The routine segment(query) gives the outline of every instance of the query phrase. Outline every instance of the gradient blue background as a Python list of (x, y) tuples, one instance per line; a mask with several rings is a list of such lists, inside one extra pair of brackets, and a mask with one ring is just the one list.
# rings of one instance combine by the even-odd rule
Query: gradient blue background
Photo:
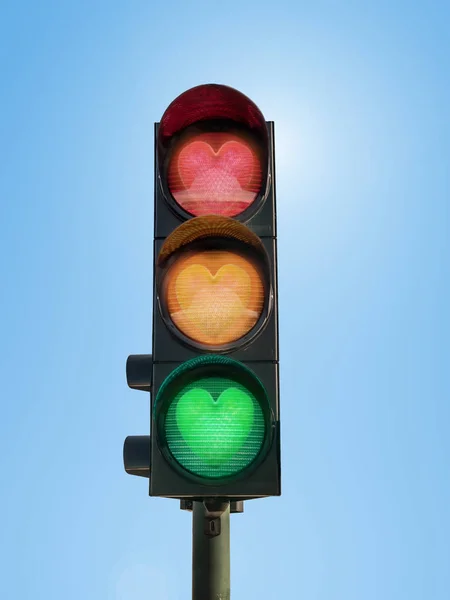
[(246, 503), (245, 513), (232, 518), (232, 600), (295, 598), (309, 600), (446, 600), (450, 599), (449, 284), (449, 10), (447, 2), (245, 2), (43, 1), (2, 2), (0, 18), (1, 379), (0, 530), (1, 597), (10, 600), (174, 600), (191, 598), (191, 517), (175, 501), (148, 498), (145, 480), (126, 476), (122, 466), (122, 445), (126, 434), (148, 434), (149, 404), (145, 395), (127, 389), (125, 375), (126, 355), (151, 351), (153, 195), (153, 126), (171, 100), (190, 86), (210, 82), (228, 83), (249, 95), (276, 126), (279, 245), (283, 497)]

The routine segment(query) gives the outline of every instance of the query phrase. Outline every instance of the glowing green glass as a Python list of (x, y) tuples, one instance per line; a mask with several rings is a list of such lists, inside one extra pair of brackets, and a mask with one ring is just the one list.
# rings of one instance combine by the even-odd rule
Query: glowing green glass
[(170, 451), (179, 464), (187, 470), (199, 476), (207, 478), (221, 478), (234, 475), (246, 468), (258, 455), (265, 437), (265, 420), (260, 404), (251, 391), (236, 381), (225, 377), (203, 377), (190, 383), (181, 389), (173, 399), (168, 408), (164, 424), (164, 436)]

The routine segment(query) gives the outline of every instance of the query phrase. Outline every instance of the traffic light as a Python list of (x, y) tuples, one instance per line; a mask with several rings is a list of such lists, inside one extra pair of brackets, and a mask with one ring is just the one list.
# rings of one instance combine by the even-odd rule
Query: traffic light
[(153, 339), (152, 355), (130, 356), (127, 366), (128, 383), (133, 388), (151, 391), (151, 435), (127, 438), (124, 449), (125, 468), (130, 473), (150, 477), (150, 495), (183, 499), (224, 498), (235, 501), (280, 494), (280, 456), (276, 218), (273, 122), (265, 122), (261, 112), (251, 100), (235, 89), (223, 85), (209, 84), (195, 87), (183, 93), (171, 103), (155, 127), (155, 187)]

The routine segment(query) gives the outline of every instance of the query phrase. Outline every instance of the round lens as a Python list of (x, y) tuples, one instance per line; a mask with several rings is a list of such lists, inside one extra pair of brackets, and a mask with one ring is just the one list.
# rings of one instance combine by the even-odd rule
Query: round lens
[[(173, 386), (171, 392), (162, 388), (162, 394), (158, 394), (157, 403), (164, 400), (166, 409), (159, 427), (159, 434), (171, 455), (182, 468), (195, 475), (207, 479), (219, 479), (236, 475), (248, 467), (256, 458), (260, 452), (266, 437), (268, 423), (262, 407), (268, 402), (264, 390), (258, 379), (252, 374), (254, 381), (249, 383), (248, 376), (243, 378), (234, 375), (224, 369), (214, 370), (214, 363), (206, 374), (204, 368), (196, 370), (195, 362), (201, 361), (213, 363), (217, 359), (223, 361), (227, 360), (215, 356), (190, 361), (179, 368), (183, 376), (177, 378), (185, 384)], [(192, 375), (185, 380), (191, 362), (193, 366)], [(171, 376), (172, 382), (176, 384), (177, 370)], [(228, 363), (238, 364), (228, 359)], [(240, 367), (250, 373), (246, 368)]]
[(208, 346), (221, 346), (235, 342), (250, 332), (259, 320), (265, 306), (265, 295), (264, 280), (257, 260), (242, 253), (224, 250), (206, 250), (181, 253), (167, 270), (163, 280), (163, 295), (162, 300), (165, 304), (165, 311), (178, 330), (196, 343)]
[(257, 145), (248, 135), (218, 132), (192, 134), (180, 140), (173, 150), (169, 163), (167, 180), (170, 193), (182, 209), (194, 216), (201, 216), (212, 214), (233, 217), (242, 213), (254, 202), (261, 190), (263, 174), (261, 158)]

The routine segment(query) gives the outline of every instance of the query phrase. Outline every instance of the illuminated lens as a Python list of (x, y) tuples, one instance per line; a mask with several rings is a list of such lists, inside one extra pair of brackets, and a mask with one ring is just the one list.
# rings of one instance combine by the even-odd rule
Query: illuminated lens
[(263, 412), (259, 403), (251, 391), (236, 381), (225, 377), (205, 377), (194, 381), (182, 388), (174, 398), (167, 411), (164, 427), (164, 436), (171, 453), (180, 465), (190, 472), (205, 478), (220, 478), (237, 474), (248, 466), (258, 455), (265, 437), (265, 422)]
[(243, 137), (228, 133), (206, 133), (195, 135), (182, 143), (174, 152), (170, 161), (168, 171), (168, 184), (169, 190), (176, 201), (185, 211), (195, 216), (201, 216), (212, 214), (232, 217), (240, 214), (253, 203), (260, 191), (262, 182), (262, 174), (261, 161), (251, 142)]
[(246, 335), (255, 326), (261, 315), (264, 307), (264, 287), (262, 278), (254, 260), (231, 251), (208, 250), (195, 251), (181, 255), (168, 270), (163, 285), (166, 308), (171, 320), (184, 335), (201, 344), (213, 346), (218, 346), (234, 342)]

